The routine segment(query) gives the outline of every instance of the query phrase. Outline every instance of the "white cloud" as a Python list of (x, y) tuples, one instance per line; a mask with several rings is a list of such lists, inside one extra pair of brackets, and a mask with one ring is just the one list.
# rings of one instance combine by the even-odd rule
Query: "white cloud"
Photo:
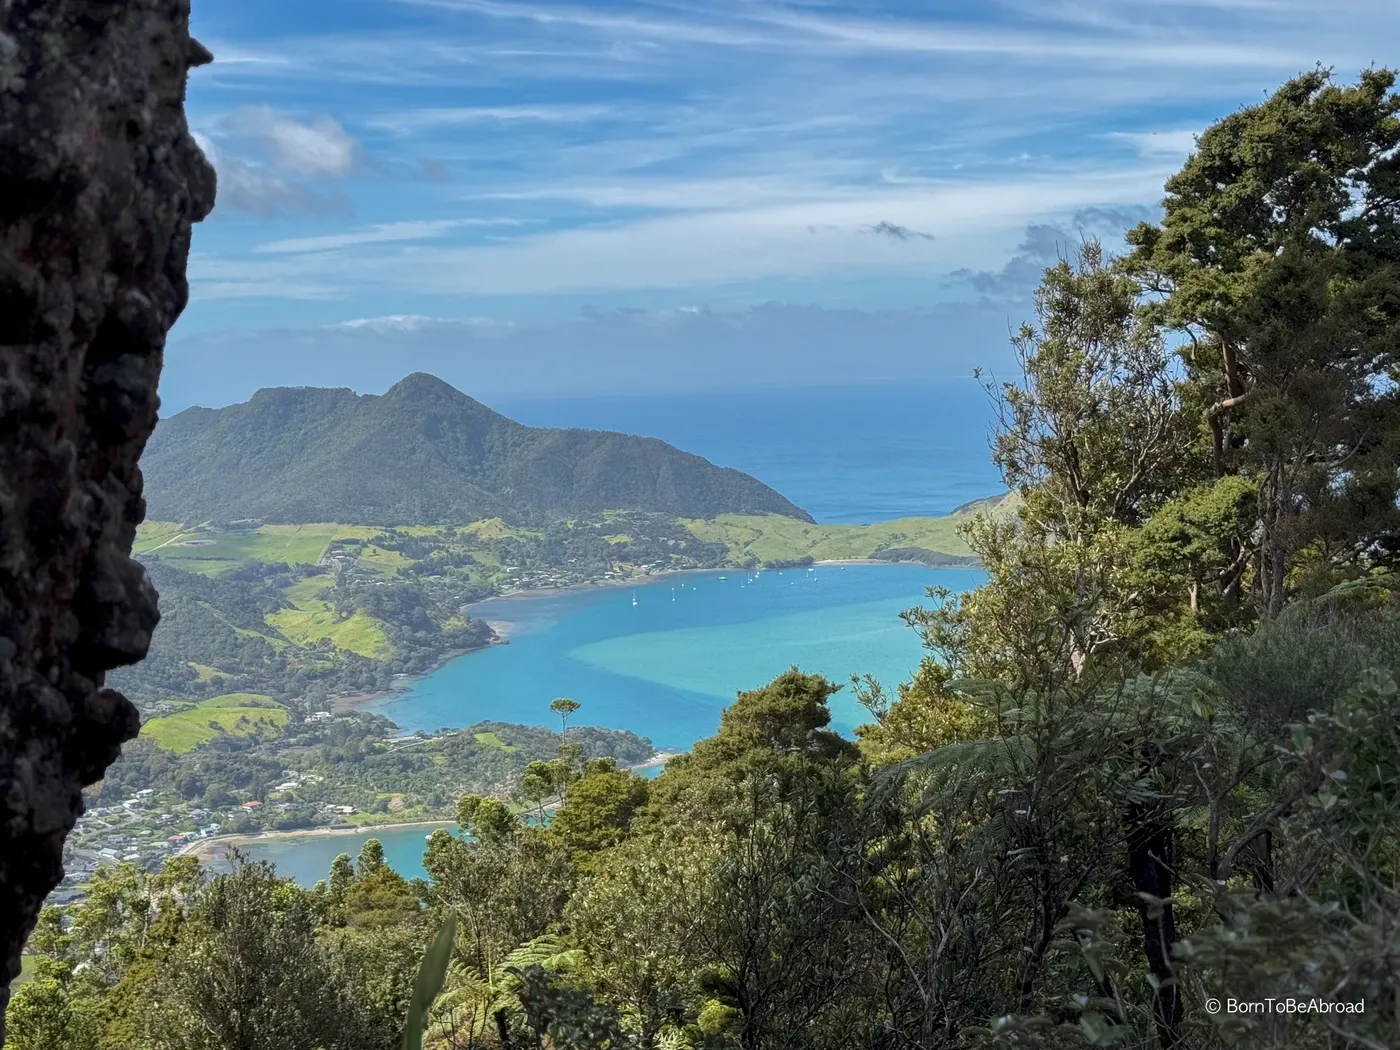
[(550, 105), (473, 106), (467, 107), (435, 107), (406, 110), (368, 118), (364, 122), (365, 126), (403, 136), (439, 129), (488, 124), (528, 122), (535, 123), (584, 123), (614, 116), (619, 113), (618, 107), (609, 105), (589, 105), (557, 104)]
[(1198, 131), (1194, 129), (1136, 132), (1119, 132), (1108, 134), (1108, 138), (1125, 142), (1132, 146), (1144, 157), (1184, 157), (1195, 150)]
[(235, 210), (267, 218), (290, 213), (330, 214), (349, 210), (349, 201), (343, 197), (319, 194), (277, 175), (263, 166), (250, 163), (227, 153), (205, 135), (195, 132), (193, 136), (217, 173), (216, 210)]
[(241, 107), (226, 119), (225, 126), (231, 135), (250, 141), (263, 149), (276, 169), (290, 175), (315, 179), (340, 179), (352, 174), (361, 158), (361, 147), (332, 117), (322, 115), (309, 122), (301, 122), (286, 116), (267, 106)]
[(1215, 41), (1206, 33), (1172, 39), (1160, 34), (1035, 32), (983, 22), (947, 23), (933, 28), (916, 20), (839, 18), (765, 3), (713, 7), (689, 19), (641, 17), (581, 5), (504, 3), (493, 0), (397, 0), (404, 4), (451, 9), (500, 20), (527, 21), (543, 27), (584, 29), (608, 36), (707, 46), (814, 54), (850, 52), (891, 55), (909, 54), (998, 55), (1052, 64), (1084, 59), (1107, 60), (1119, 65), (1146, 62), (1189, 69), (1225, 64), (1254, 67), (1307, 64), (1312, 58), (1306, 51), (1263, 46), (1259, 40)]
[(502, 332), (512, 331), (519, 326), (515, 323), (486, 317), (458, 319), (416, 315), (388, 315), (380, 317), (359, 318), (323, 326), (329, 330), (367, 331), (380, 334), (411, 333), (441, 328), (462, 327), (481, 332), (495, 331)]
[(228, 281), (205, 281), (191, 282), (191, 302), (239, 299), (282, 299), (306, 301), (339, 299), (344, 297), (343, 290), (329, 285), (299, 282), (244, 280)]
[[(1057, 224), (1086, 205), (1139, 206), (1161, 199), (1163, 181), (1193, 147), (1193, 133), (1321, 59), (1347, 77), (1400, 40), (1400, 4), (1376, 0), (1160, 0), (992, 0), (981, 8), (890, 0), (398, 0), (380, 5), (375, 28), (301, 33), (296, 18), (245, 18), (245, 39), (218, 52), (235, 60), (195, 74), (192, 113), (218, 140), (222, 206), (265, 216), (345, 207), (322, 184), (368, 170), (374, 176), (345, 186), (380, 223), (363, 227), (339, 218), (284, 239), (255, 224), (209, 224), (195, 236), (218, 241), (220, 257), (196, 267), (195, 284), (231, 295), (332, 288), (346, 298), (375, 294), (375, 311), (440, 310), (417, 296), (607, 295), (820, 277), (835, 295), (842, 280), (874, 289), (874, 275), (946, 274), (958, 269), (1000, 275), (1028, 223)], [(497, 212), (522, 218), (490, 236), (453, 217)], [(295, 114), (245, 104), (268, 98), (295, 99)]]

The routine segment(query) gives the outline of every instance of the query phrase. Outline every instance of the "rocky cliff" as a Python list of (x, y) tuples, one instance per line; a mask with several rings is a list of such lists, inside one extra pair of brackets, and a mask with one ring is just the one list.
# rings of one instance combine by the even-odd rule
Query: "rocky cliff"
[(139, 727), (134, 707), (103, 683), (104, 671), (142, 658), (158, 618), (155, 593), (128, 551), (144, 509), (138, 459), (157, 419), (157, 386), (166, 334), (187, 301), (186, 265), (192, 228), (214, 205), (214, 173), (190, 136), (183, 111), (187, 72), (212, 57), (188, 32), (189, 0), (0, 0), (0, 1020), (23, 945), (45, 896), (61, 877), (61, 848), (81, 808), (81, 788), (95, 781)]

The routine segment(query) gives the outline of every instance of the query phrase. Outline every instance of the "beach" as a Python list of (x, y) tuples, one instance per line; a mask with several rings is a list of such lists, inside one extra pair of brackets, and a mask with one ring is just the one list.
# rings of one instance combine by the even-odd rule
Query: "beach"
[(202, 863), (215, 859), (228, 849), (267, 841), (318, 838), (342, 835), (372, 834), (376, 830), (401, 829), (415, 827), (445, 828), (455, 826), (455, 821), (414, 821), (371, 825), (353, 825), (280, 831), (269, 831), (238, 835), (217, 836), (188, 843), (175, 852), (176, 856), (193, 855)]

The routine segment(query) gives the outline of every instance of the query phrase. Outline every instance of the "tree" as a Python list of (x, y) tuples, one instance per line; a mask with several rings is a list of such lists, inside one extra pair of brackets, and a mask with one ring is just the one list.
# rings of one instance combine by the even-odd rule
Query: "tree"
[(553, 818), (551, 829), (575, 856), (575, 865), (582, 862), (581, 855), (595, 853), (619, 842), (626, 836), (635, 815), (646, 803), (649, 793), (647, 780), (628, 771), (618, 770), (610, 760), (604, 760), (568, 787), (562, 805)]
[(567, 737), (568, 720), (581, 706), (578, 702), (570, 698), (561, 697), (554, 700), (550, 703), (550, 710), (559, 715), (561, 720), (561, 736)]
[(315, 911), (309, 895), (289, 882), (278, 879), (271, 864), (248, 861), (233, 851), (234, 872), (216, 876), (202, 892), (169, 958), (161, 995), (166, 1033), (160, 1036), (162, 1044), (185, 1050), (260, 1050), (272, 1046), (293, 1050), (316, 1050), (353, 1046), (353, 1032), (347, 1030), (341, 994), (333, 984), (325, 958), (317, 944)]
[(1395, 290), (1400, 271), (1400, 101), (1390, 70), (1368, 69), (1354, 86), (1333, 85), (1330, 71), (1320, 69), (1285, 83), (1266, 103), (1245, 108), (1206, 129), (1184, 168), (1167, 182), (1164, 220), (1131, 230), (1129, 268), (1160, 298), (1151, 315), (1185, 334), (1187, 384), (1208, 431), (1211, 469), (1216, 476), (1241, 475), (1257, 486), (1259, 536), (1254, 552), (1253, 589), (1261, 612), (1272, 617), (1281, 611), (1302, 557), (1318, 558), (1334, 573), (1364, 560), (1397, 530), (1395, 463), (1400, 450), (1400, 394), (1395, 389), (1400, 306)]
[(714, 736), (698, 742), (681, 768), (697, 769), (743, 768), (750, 757), (764, 762), (775, 756), (809, 760), (853, 758), (856, 750), (836, 732), (828, 728), (831, 716), (827, 701), (842, 687), (818, 675), (803, 674), (795, 666), (762, 688), (739, 693), (735, 702), (723, 711), (719, 730)]
[(1047, 269), (1035, 299), (1036, 318), (1013, 338), (1022, 379), (990, 388), (1000, 411), (991, 451), (1005, 482), (1017, 495), (1015, 515), (982, 514), (960, 529), (991, 577), (986, 585), (958, 599), (936, 592), (940, 605), (908, 614), (931, 648), (955, 673), (1012, 679), (1049, 688), (1104, 665), (1107, 674), (1168, 658), (1154, 640), (1160, 617), (1145, 605), (1131, 575), (1130, 536), (1191, 478), (1189, 424), (1182, 412), (1172, 355), (1155, 324), (1141, 316), (1139, 282), (1106, 261), (1100, 244), (1089, 240), (1072, 256)]

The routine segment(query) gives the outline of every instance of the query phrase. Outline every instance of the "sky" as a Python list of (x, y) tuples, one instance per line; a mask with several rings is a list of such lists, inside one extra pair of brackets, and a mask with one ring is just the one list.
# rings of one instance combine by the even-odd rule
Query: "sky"
[(707, 0), (193, 0), (193, 30), (216, 58), (190, 75), (189, 124), (219, 174), (218, 205), (193, 236), (190, 305), (172, 332), (162, 393), (166, 411), (241, 401), (261, 386), (315, 384), (378, 392), (409, 371), (428, 370), (481, 398), (937, 380), (1007, 363), (1007, 333), (1025, 319), (1040, 271), (1087, 235), (1114, 241), (1125, 227), (1155, 215), (1164, 179), (1183, 164), (1200, 129), (1320, 62), (1348, 81), (1369, 64), (1400, 64), (1400, 3), (1384, 0)]

